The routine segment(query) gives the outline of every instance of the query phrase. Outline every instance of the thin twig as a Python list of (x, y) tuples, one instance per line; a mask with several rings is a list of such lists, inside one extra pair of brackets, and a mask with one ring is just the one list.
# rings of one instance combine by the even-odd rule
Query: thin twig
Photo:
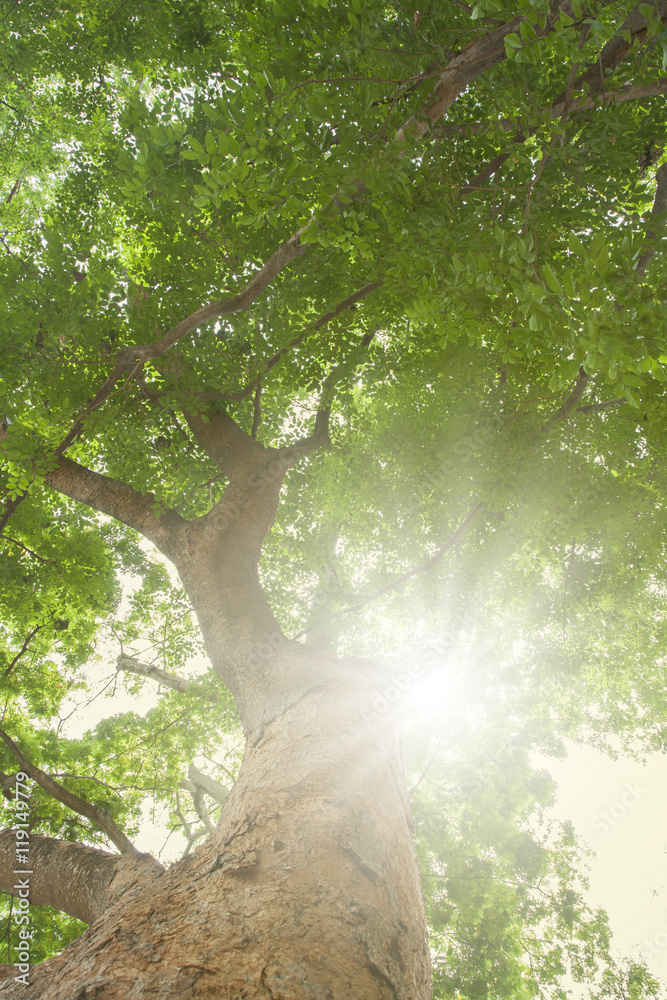
[(54, 561), (41, 556), (33, 550), (20, 541), (12, 537), (2, 533), (0, 533), (0, 537), (14, 544), (39, 561), (45, 564), (53, 564)]

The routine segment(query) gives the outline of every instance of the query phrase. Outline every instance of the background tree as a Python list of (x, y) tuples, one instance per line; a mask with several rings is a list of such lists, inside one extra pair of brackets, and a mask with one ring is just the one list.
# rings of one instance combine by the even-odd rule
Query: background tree
[[(588, 909), (575, 831), (547, 820), (554, 784), (535, 764), (535, 752), (562, 754), (564, 738), (642, 750), (664, 748), (665, 271), (661, 246), (667, 200), (663, 4), (543, 2), (430, 5), (294, 0), (261, 4), (129, 2), (10, 6), (3, 21), (2, 389), (2, 776), (8, 830), (0, 836), (0, 887), (15, 892), (16, 773), (31, 778), (31, 901), (63, 912), (33, 910), (31, 997), (302, 997), (424, 998), (431, 995), (431, 953), (438, 997), (565, 997), (569, 976), (599, 998), (656, 996), (657, 984), (644, 967), (613, 965), (605, 915)], [(137, 693), (161, 685), (152, 708), (109, 717), (77, 739), (66, 724), (72, 698), (94, 697), (91, 665), (101, 640), (114, 645), (120, 683)], [(144, 804), (153, 801), (186, 836), (187, 855), (167, 870), (133, 846)], [(5, 997), (26, 996), (11, 964), (18, 942), (8, 914)], [(211, 670), (193, 674), (192, 659), (204, 652)], [(178, 571), (171, 578), (155, 549)]]

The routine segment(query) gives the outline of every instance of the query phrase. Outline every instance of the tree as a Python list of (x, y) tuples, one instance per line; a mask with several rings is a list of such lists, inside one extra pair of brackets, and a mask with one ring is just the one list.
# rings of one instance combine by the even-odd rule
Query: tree
[[(102, 2), (16, 5), (5, 14), (2, 56), (4, 203), (2, 450), (3, 642), (2, 787), (9, 815), (1, 841), (0, 885), (22, 919), (25, 868), (31, 902), (68, 916), (33, 910), (32, 939), (14, 922), (2, 997), (90, 997), (300, 997), (427, 998), (432, 991), (425, 897), (438, 997), (565, 997), (564, 974), (611, 995), (655, 996), (655, 981), (641, 966), (614, 967), (605, 917), (586, 908), (575, 832), (546, 822), (553, 786), (531, 754), (562, 751), (563, 737), (662, 749), (666, 723), (660, 697), (664, 625), (665, 263), (661, 254), (667, 175), (660, 163), (665, 130), (665, 4), (526, 2), (511, 10), (496, 0), (422, 8), (356, 0), (280, 0), (263, 3)], [(63, 699), (90, 684), (86, 668), (104, 636), (117, 643), (118, 669), (132, 691), (162, 685), (153, 709), (106, 719), (79, 740), (66, 736)], [(166, 870), (132, 843), (145, 799), (162, 803), (194, 849)], [(185, 664), (203, 649), (212, 669), (193, 679)], [(127, 607), (119, 605), (123, 573), (136, 579)], [(151, 545), (178, 571), (173, 583)], [(24, 973), (25, 955), (46, 960)], [(243, 731), (241, 766), (232, 745)]]

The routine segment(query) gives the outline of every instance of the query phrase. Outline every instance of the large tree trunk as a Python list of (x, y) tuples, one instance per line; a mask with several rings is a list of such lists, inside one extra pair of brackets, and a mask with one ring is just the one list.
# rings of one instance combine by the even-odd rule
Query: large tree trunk
[[(319, 412), (313, 437), (281, 450), (267, 449), (247, 435), (223, 412), (185, 415), (195, 439), (230, 480), (223, 496), (207, 514), (188, 522), (172, 511), (155, 518), (149, 498), (130, 487), (62, 458), (46, 478), (52, 488), (119, 519), (152, 539), (175, 565), (194, 608), (213, 667), (235, 697), (246, 738), (246, 751), (239, 778), (223, 807), (218, 829), (201, 848), (164, 872), (144, 864), (136, 881), (123, 877), (106, 855), (87, 862), (92, 897), (102, 883), (107, 907), (76, 943), (31, 972), (31, 988), (9, 979), (0, 984), (0, 997), (32, 1000), (125, 1000), (153, 998), (236, 1000), (426, 1000), (431, 994), (427, 927), (414, 851), (397, 719), (378, 707), (378, 691), (361, 661), (343, 661), (285, 638), (260, 587), (258, 568), (262, 542), (274, 519), (285, 472), (304, 454), (326, 441), (327, 406)], [(44, 854), (54, 859), (68, 852), (45, 845)], [(99, 901), (79, 892), (91, 914)]]
[(32, 970), (30, 989), (9, 979), (0, 984), (0, 996), (55, 1000), (129, 1000), (133, 998), (215, 998), (221, 1000), (324, 998), (351, 1000), (426, 1000), (430, 995), (430, 971), (426, 928), (395, 721), (374, 709), (378, 691), (353, 664), (335, 660), (286, 641), (265, 652), (267, 665), (296, 675), (308, 671), (313, 681), (305, 694), (265, 725), (247, 749), (239, 778), (224, 807), (218, 830), (200, 850), (139, 886), (126, 888), (110, 909), (61, 955)]

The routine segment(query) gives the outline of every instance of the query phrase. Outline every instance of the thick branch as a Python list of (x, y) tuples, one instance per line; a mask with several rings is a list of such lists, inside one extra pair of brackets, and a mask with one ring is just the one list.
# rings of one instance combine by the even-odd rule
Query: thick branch
[(62, 456), (56, 468), (44, 477), (48, 485), (57, 491), (102, 513), (107, 514), (138, 531), (150, 540), (168, 556), (173, 543), (173, 533), (186, 523), (180, 515), (173, 511), (164, 511), (158, 518), (152, 506), (154, 502), (154, 494), (144, 495), (125, 483), (92, 471)]
[(211, 797), (220, 803), (224, 803), (229, 794), (229, 789), (221, 783), (210, 777), (197, 769), (197, 768), (192, 762), (189, 767), (188, 777), (191, 782)]
[(428, 122), (433, 123), (443, 116), (462, 92), (469, 86), (472, 81), (492, 67), (507, 59), (504, 40), (507, 35), (517, 32), (524, 19), (524, 15), (517, 15), (511, 21), (473, 41), (452, 59), (441, 74), (436, 84), (432, 101), (426, 111), (425, 116)]
[(162, 685), (178, 691), (182, 693), (187, 691), (192, 686), (191, 681), (180, 678), (153, 665), (149, 665), (142, 663), (134, 658), (123, 654), (118, 657), (117, 662), (117, 666), (118, 670), (122, 670), (146, 677), (156, 681)]
[[(399, 130), (397, 137), (402, 140), (410, 134), (423, 135), (429, 131), (431, 126), (445, 114), (456, 100), (470, 85), (474, 80), (494, 66), (506, 60), (505, 40), (508, 35), (518, 32), (525, 15), (518, 15), (510, 21), (476, 39), (450, 60), (438, 79), (432, 99), (419, 117), (415, 116)], [(562, 12), (572, 16), (571, 2), (567, 1), (552, 4), (543, 30), (538, 31), (536, 37), (544, 37), (552, 32)], [(600, 6), (607, 6), (613, 0), (604, 0)]]
[(17, 745), (4, 731), (0, 729), (0, 737), (4, 742), (19, 763), (24, 772), (52, 797), (77, 813), (84, 816), (94, 822), (109, 838), (116, 846), (122, 854), (135, 854), (139, 853), (131, 842), (117, 825), (106, 809), (92, 805), (74, 793), (70, 792), (39, 768), (24, 757)]
[(0, 831), (0, 891), (17, 896), (21, 888), (30, 890), (28, 898), (31, 905), (49, 905), (89, 924), (97, 920), (127, 885), (154, 878), (163, 871), (162, 866), (149, 855), (121, 856), (87, 846), (46, 837), (30, 832), (28, 841), (20, 841), (23, 846), (28, 845), (29, 866), (23, 870), (16, 862), (16, 830)]
[(184, 411), (184, 416), (195, 439), (200, 446), (224, 474), (232, 481), (241, 480), (248, 477), (265, 460), (266, 450), (263, 445), (246, 434), (230, 415), (222, 410), (218, 409), (213, 412), (203, 413)]
[[(628, 84), (615, 89), (572, 100), (566, 105), (565, 94), (550, 105), (547, 113), (554, 118), (562, 117), (567, 111), (568, 115), (576, 111), (582, 111), (667, 94), (667, 80), (661, 80), (650, 84), (639, 86)], [(488, 122), (475, 121), (448, 124), (437, 129), (437, 135), (450, 138), (458, 134), (476, 134), (490, 126)], [(504, 131), (522, 130), (516, 134), (522, 138), (532, 133), (533, 127), (528, 125), (522, 126), (521, 120), (511, 119), (504, 119), (496, 123)]]
[[(615, 69), (623, 60), (627, 58), (636, 40), (641, 44), (647, 40), (646, 31), (650, 20), (641, 11), (643, 4), (639, 3), (630, 13), (614, 36), (605, 45), (601, 51), (599, 61), (588, 69), (581, 81), (591, 83), (596, 65), (600, 76), (606, 71)], [(667, 18), (667, 0), (653, 0), (651, 18), (658, 18), (664, 23)]]

